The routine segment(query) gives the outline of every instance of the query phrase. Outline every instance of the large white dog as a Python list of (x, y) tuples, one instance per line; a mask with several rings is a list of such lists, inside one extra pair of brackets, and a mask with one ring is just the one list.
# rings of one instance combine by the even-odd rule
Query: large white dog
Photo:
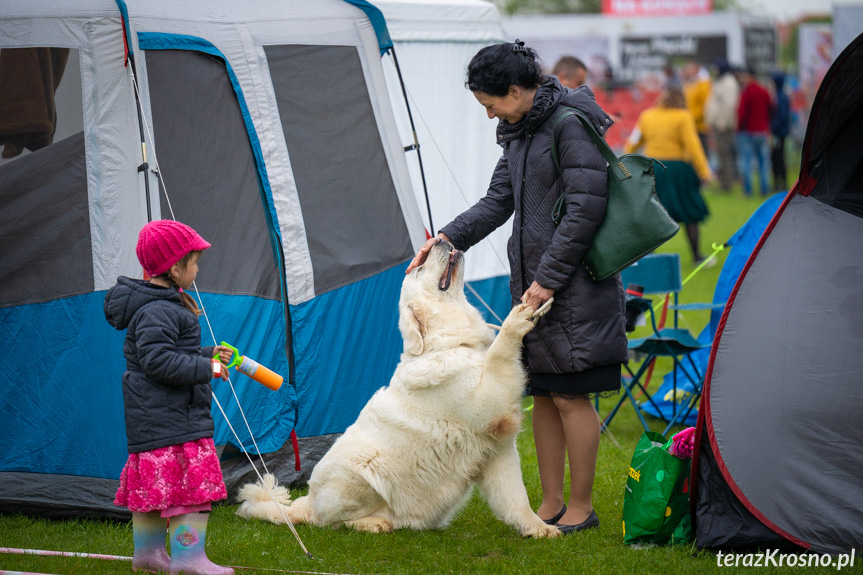
[(389, 385), (377, 391), (352, 424), (317, 464), (310, 477), (308, 495), (291, 503), (282, 488), (276, 502), (259, 483), (246, 485), (240, 491), (240, 516), (277, 522), (310, 523), (320, 526), (347, 525), (362, 531), (387, 532), (397, 528), (432, 529), (445, 527), (468, 499), (475, 483), (497, 517), (517, 529), (522, 536), (553, 537), (559, 534), (558, 528), (545, 524), (531, 509), (523, 482), (515, 439), (522, 423), (521, 399), (526, 380), (520, 357), (523, 336), (534, 327), (533, 309), (523, 305), (512, 310), (496, 336), (477, 310), (468, 303), (463, 292), (463, 254), (444, 241), (432, 247), (427, 261), (404, 278), (399, 305), (399, 327), (404, 340), (404, 351)]

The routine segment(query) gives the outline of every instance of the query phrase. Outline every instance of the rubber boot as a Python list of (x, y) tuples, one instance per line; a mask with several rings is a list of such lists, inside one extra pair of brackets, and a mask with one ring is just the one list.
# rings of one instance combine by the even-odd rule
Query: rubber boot
[(141, 571), (155, 573), (160, 572), (167, 573), (170, 567), (170, 559), (166, 551), (166, 544), (167, 520), (161, 517), (159, 511), (145, 513), (133, 512), (132, 516), (133, 528), (134, 551), (132, 561), (132, 570), (136, 572)]
[(209, 513), (191, 513), (171, 517), (169, 523), (170, 542), (171, 546), (170, 571), (172, 575), (180, 574), (191, 575), (234, 575), (234, 570), (229, 567), (222, 567), (211, 562), (206, 555), (205, 548), (207, 525)]

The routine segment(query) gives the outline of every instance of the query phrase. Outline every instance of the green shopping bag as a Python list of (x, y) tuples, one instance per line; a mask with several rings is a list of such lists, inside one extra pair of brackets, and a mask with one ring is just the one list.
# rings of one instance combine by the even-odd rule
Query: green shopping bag
[(692, 460), (678, 458), (667, 451), (671, 442), (659, 433), (645, 431), (635, 449), (628, 475), (624, 497), (623, 518), (624, 544), (643, 543), (663, 544), (688, 542), (693, 538), (689, 508), (689, 478)]

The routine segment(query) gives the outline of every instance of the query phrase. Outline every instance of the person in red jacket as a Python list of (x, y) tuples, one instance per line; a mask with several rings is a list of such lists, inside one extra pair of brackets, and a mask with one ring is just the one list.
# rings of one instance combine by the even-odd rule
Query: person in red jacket
[(740, 74), (743, 87), (738, 110), (738, 137), (737, 137), (740, 173), (743, 181), (744, 193), (749, 198), (753, 192), (753, 160), (757, 161), (761, 195), (769, 194), (768, 174), (770, 170), (769, 146), (770, 122), (773, 106), (769, 92), (759, 84), (753, 70), (749, 68)]

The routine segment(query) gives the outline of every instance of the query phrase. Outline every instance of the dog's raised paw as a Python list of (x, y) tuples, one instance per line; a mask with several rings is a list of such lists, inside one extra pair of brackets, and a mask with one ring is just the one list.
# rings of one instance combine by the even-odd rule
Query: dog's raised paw
[(533, 329), (536, 325), (533, 319), (534, 309), (526, 304), (519, 304), (512, 309), (501, 327), (501, 331), (511, 333), (521, 338)]

